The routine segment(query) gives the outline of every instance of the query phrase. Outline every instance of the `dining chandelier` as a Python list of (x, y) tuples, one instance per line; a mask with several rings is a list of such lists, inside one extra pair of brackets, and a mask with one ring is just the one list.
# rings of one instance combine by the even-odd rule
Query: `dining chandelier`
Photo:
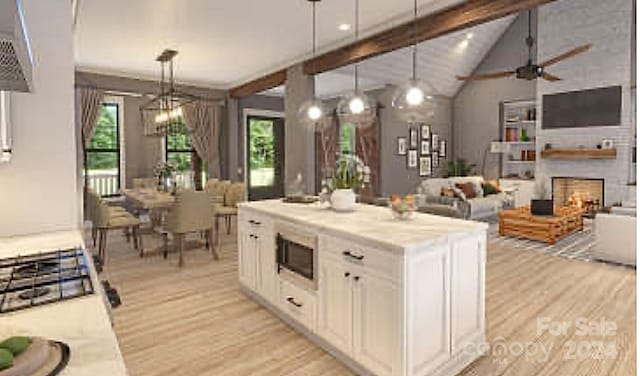
[(184, 117), (183, 109), (186, 104), (195, 101), (198, 97), (178, 91), (175, 86), (174, 77), (174, 59), (178, 51), (170, 49), (165, 49), (155, 60), (161, 64), (161, 73), (159, 83), (159, 88), (160, 92), (149, 101), (141, 107), (141, 111), (145, 128), (145, 135), (154, 137), (160, 137), (172, 134), (183, 133), (187, 130), (184, 126)]

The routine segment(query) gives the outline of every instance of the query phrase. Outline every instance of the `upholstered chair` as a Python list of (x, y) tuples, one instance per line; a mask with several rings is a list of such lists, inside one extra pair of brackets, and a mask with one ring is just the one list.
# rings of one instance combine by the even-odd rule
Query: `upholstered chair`
[(219, 240), (219, 219), (224, 217), (225, 221), (227, 235), (230, 234), (232, 217), (237, 216), (238, 211), (237, 207), (238, 203), (244, 201), (246, 188), (244, 183), (234, 183), (229, 185), (229, 186), (226, 190), (224, 201), (224, 205), (217, 205), (215, 211), (215, 226), (216, 240), (215, 244), (217, 245)]
[[(85, 201), (85, 219), (90, 221), (92, 225), (92, 233), (93, 247), (97, 246), (96, 245), (96, 241), (98, 233), (98, 229), (96, 225), (96, 217), (98, 214), (98, 210), (99, 204), (102, 200), (99, 195), (94, 189), (88, 188), (86, 192)], [(108, 206), (109, 215), (112, 217), (123, 216), (128, 214), (124, 208), (120, 207), (114, 207)]]
[(216, 204), (220, 205), (224, 205), (224, 199), (227, 189), (231, 186), (231, 182), (227, 180), (223, 181), (219, 181), (218, 179), (209, 179), (205, 186), (205, 190), (210, 196)]
[[(214, 258), (218, 259), (218, 255), (215, 249), (211, 246), (212, 240), (212, 219), (215, 211), (213, 203), (208, 193), (204, 191), (185, 190), (177, 192), (175, 201), (168, 214), (166, 228), (167, 233), (171, 233), (179, 253), (179, 266), (181, 267), (184, 263), (183, 258), (185, 238), (186, 234), (205, 232), (206, 236), (206, 248), (210, 250)], [(164, 257), (167, 258), (168, 247), (167, 234), (165, 234), (165, 242)]]
[(143, 257), (143, 249), (142, 240), (140, 232), (140, 220), (131, 214), (109, 206), (96, 194), (92, 192), (91, 205), (93, 227), (96, 229), (98, 240), (98, 253), (105, 263), (106, 260), (107, 231), (115, 229), (120, 229), (131, 230), (134, 242), (134, 248), (139, 250), (140, 257)]

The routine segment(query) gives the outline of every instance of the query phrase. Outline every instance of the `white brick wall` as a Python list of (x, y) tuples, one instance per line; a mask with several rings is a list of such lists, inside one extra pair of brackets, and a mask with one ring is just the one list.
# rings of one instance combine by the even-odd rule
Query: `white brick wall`
[[(631, 147), (635, 126), (631, 108), (632, 102), (631, 92), (632, 76), (631, 69), (632, 39), (632, 0), (560, 0), (539, 8), (538, 27), (538, 61), (544, 60), (586, 43), (594, 45), (589, 51), (571, 59), (549, 67), (548, 72), (561, 77), (563, 81), (553, 82), (537, 80), (538, 114), (542, 113), (541, 104), (543, 95), (548, 94), (617, 85), (622, 85), (622, 111), (621, 126), (613, 127), (541, 130), (542, 115), (538, 116), (537, 133), (538, 161), (535, 174), (546, 189), (547, 197), (551, 196), (551, 176), (561, 176), (595, 178), (605, 178), (605, 204), (609, 205), (627, 198), (629, 190), (628, 184), (631, 170)], [(616, 160), (590, 160), (568, 161), (541, 159), (539, 151), (547, 142), (556, 147), (594, 147), (604, 139), (613, 139), (619, 155)]]

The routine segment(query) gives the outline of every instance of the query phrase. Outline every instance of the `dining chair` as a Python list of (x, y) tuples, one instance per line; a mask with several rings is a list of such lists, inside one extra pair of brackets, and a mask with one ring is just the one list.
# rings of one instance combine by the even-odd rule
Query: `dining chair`
[(219, 245), (219, 219), (224, 217), (225, 221), (227, 235), (230, 234), (231, 228), (231, 223), (233, 216), (237, 217), (238, 211), (237, 204), (245, 200), (245, 192), (246, 188), (244, 183), (232, 183), (226, 190), (224, 201), (224, 205), (215, 205), (215, 216), (214, 220), (215, 232), (215, 238), (214, 247)]
[(111, 207), (95, 193), (90, 193), (93, 219), (93, 225), (96, 230), (98, 239), (98, 254), (102, 259), (106, 263), (107, 231), (115, 229), (121, 229), (130, 230), (133, 238), (134, 249), (138, 249), (141, 258), (143, 255), (143, 247), (140, 229), (140, 220), (131, 214), (126, 212), (121, 211)]
[(184, 254), (185, 236), (189, 233), (196, 233), (205, 232), (206, 238), (205, 245), (215, 259), (219, 259), (218, 254), (212, 245), (212, 218), (215, 211), (213, 203), (209, 194), (205, 191), (185, 190), (177, 192), (175, 201), (167, 216), (166, 229), (164, 236), (164, 257), (167, 258), (168, 248), (168, 233), (172, 234), (175, 243), (178, 249), (179, 255), (179, 266), (182, 267), (184, 263), (183, 252)]
[(224, 205), (224, 199), (226, 191), (231, 184), (230, 180), (221, 181), (217, 179), (209, 179), (205, 186), (205, 190), (212, 198), (215, 203), (219, 205)]
[[(96, 245), (96, 241), (98, 233), (98, 228), (96, 224), (97, 220), (96, 218), (97, 212), (97, 208), (101, 199), (100, 195), (94, 190), (91, 188), (86, 189), (85, 202), (85, 219), (91, 222), (92, 235), (93, 247), (97, 246)], [(110, 217), (124, 216), (129, 213), (124, 208), (117, 206), (107, 206)]]

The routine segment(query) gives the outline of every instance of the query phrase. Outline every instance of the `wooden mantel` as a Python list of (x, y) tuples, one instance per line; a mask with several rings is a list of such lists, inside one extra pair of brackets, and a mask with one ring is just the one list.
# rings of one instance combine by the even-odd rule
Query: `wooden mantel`
[(544, 159), (561, 159), (580, 160), (587, 159), (585, 160), (602, 159), (616, 159), (617, 155), (617, 149), (613, 148), (609, 149), (576, 148), (572, 149), (566, 148), (564, 149), (546, 149), (541, 151), (541, 157)]

